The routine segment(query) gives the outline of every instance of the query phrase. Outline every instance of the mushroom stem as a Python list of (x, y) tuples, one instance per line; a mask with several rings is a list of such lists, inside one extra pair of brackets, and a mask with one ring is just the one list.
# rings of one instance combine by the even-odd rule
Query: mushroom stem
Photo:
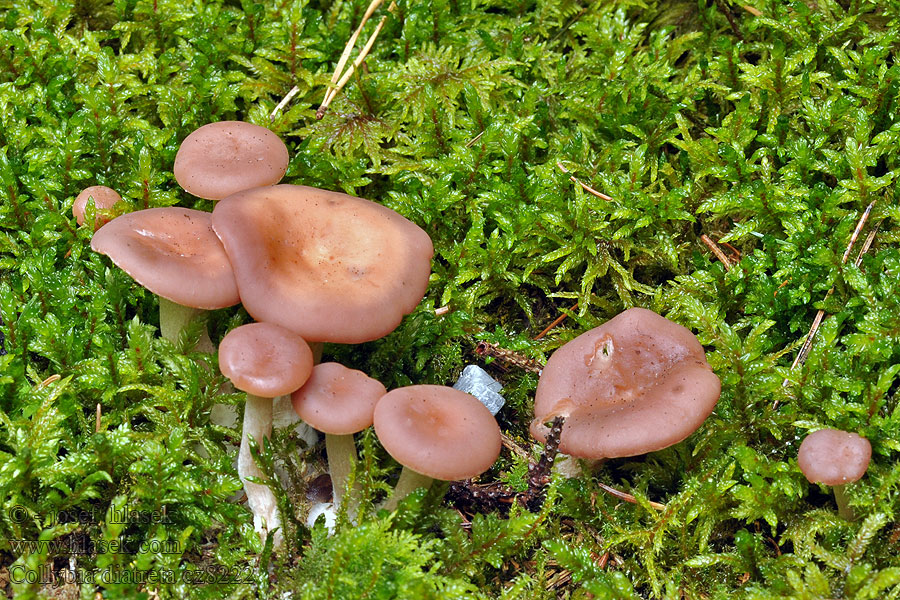
[(316, 365), (320, 364), (323, 352), (324, 344), (323, 342), (307, 342), (312, 352), (313, 356), (313, 364)]
[(833, 491), (838, 510), (839, 516), (848, 521), (852, 521), (856, 519), (855, 511), (849, 506), (849, 498), (846, 493), (846, 484), (841, 485), (836, 485), (832, 486)]
[(401, 500), (414, 491), (419, 488), (429, 489), (434, 481), (433, 478), (424, 475), (404, 466), (398, 481), (391, 495), (381, 508), (391, 511), (395, 510)]
[[(253, 515), (255, 530), (264, 538), (268, 531), (281, 527), (276, 498), (269, 486), (250, 482), (248, 478), (252, 477), (262, 479), (266, 477), (254, 460), (250, 450), (249, 440), (251, 436), (261, 446), (264, 438), (270, 437), (272, 429), (272, 399), (259, 397), (248, 393), (245, 408), (241, 443), (238, 460), (238, 472), (248, 498), (248, 504)], [(275, 535), (275, 545), (279, 546), (283, 538), (279, 530)]]
[[(353, 434), (344, 435), (326, 434), (325, 439), (329, 469), (332, 481), (334, 503), (335, 509), (339, 506), (343, 495), (346, 491), (348, 481), (353, 464), (357, 457)], [(351, 499), (350, 507), (352, 510), (354, 503)]]
[[(159, 295), (160, 327), (160, 333), (163, 338), (177, 345), (179, 336), (184, 329), (203, 312), (202, 310), (181, 305)], [(215, 350), (205, 326), (195, 347), (198, 351), (211, 353)]]

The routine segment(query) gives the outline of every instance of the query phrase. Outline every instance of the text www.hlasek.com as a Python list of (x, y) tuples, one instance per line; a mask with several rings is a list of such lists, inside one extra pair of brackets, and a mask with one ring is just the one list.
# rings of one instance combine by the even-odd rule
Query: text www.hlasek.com
[(10, 548), (13, 553), (18, 555), (27, 554), (39, 554), (57, 556), (66, 556), (94, 554), (183, 554), (180, 542), (176, 540), (147, 540), (131, 541), (118, 539), (109, 541), (92, 541), (86, 538), (71, 537), (66, 539), (42, 540), (9, 540)]

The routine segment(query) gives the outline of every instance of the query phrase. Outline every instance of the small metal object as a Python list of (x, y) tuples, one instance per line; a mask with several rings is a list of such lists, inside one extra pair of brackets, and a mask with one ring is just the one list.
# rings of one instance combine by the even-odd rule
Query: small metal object
[(505, 399), (498, 393), (502, 390), (502, 385), (491, 377), (488, 373), (476, 365), (467, 365), (452, 388), (468, 393), (475, 397), (490, 410), (492, 415), (496, 415), (505, 403)]

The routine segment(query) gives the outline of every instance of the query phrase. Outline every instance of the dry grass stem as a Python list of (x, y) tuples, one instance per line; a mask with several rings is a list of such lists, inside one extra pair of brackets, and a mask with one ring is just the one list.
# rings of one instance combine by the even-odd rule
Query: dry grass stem
[(38, 386), (40, 388), (45, 388), (51, 384), (61, 379), (61, 375), (57, 374), (53, 374), (42, 381)]
[(472, 139), (468, 142), (465, 145), (466, 148), (470, 148), (472, 146), (484, 135), (485, 131), (482, 131)]
[(857, 257), (854, 262), (854, 264), (857, 268), (861, 264), (862, 258), (868, 251), (873, 243), (880, 226), (880, 224), (868, 234), (868, 235), (866, 240)]
[[(820, 309), (816, 315), (804, 342), (790, 368), (790, 372), (805, 362), (812, 347), (817, 332), (825, 316), (825, 309)], [(842, 257), (841, 264), (845, 264), (855, 244), (871, 213), (876, 201), (872, 201), (867, 207), (859, 219)], [(862, 257), (868, 250), (874, 239), (877, 227), (869, 235), (855, 262), (858, 267)], [(832, 286), (826, 293), (824, 300), (827, 301), (835, 290)], [(786, 377), (782, 383), (782, 387), (787, 387), (790, 382)], [(776, 399), (772, 406), (773, 410), (777, 408), (780, 400)]]
[(293, 86), (286, 96), (281, 100), (271, 112), (269, 116), (269, 122), (273, 122), (277, 115), (293, 98), (299, 91), (299, 86)]
[[(607, 201), (613, 201), (613, 198), (601, 192), (600, 192), (585, 184), (570, 174), (570, 180), (580, 186), (586, 191), (591, 194), (597, 197)], [(561, 162), (557, 162), (557, 165), (560, 170), (569, 175), (569, 171), (564, 167)]]
[(742, 5), (741, 8), (753, 15), (757, 17), (759, 17), (763, 15), (763, 13), (757, 9), (751, 6), (747, 5)]
[[(602, 490), (615, 497), (630, 503), (638, 504), (638, 501), (634, 496), (625, 492), (618, 490), (600, 482), (596, 483)], [(662, 511), (666, 509), (666, 505), (652, 501), (648, 501), (650, 506), (658, 511)]]
[[(350, 39), (343, 53), (327, 90), (323, 101), (316, 113), (316, 119), (322, 119), (330, 104), (347, 83), (352, 75), (368, 55), (387, 19), (387, 14), (382, 18), (369, 38), (360, 53), (347, 70), (340, 74), (347, 61), (358, 36), (366, 22), (377, 7), (381, 4), (382, 0), (373, 0), (366, 12), (359, 26)], [(387, 10), (392, 13), (398, 8), (395, 2), (391, 2)]]
[(381, 4), (384, 0), (372, 0), (362, 18), (357, 28), (351, 36), (346, 44), (332, 77), (326, 92), (326, 99), (332, 88), (334, 88), (340, 79), (341, 75), (359, 36), (368, 20), (374, 12)]

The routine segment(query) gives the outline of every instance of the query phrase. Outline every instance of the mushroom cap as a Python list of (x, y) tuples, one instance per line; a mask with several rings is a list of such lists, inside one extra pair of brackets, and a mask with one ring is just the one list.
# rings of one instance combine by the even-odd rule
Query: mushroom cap
[[(114, 190), (106, 186), (101, 186), (91, 186), (81, 191), (73, 202), (72, 211), (78, 225), (80, 226), (84, 224), (86, 216), (86, 207), (90, 198), (93, 198), (96, 211), (100, 212), (113, 208), (114, 205), (122, 200), (121, 196)], [(97, 213), (96, 220), (97, 229), (110, 220)]]
[(213, 227), (222, 241), (233, 266), (242, 304), (256, 320), (277, 323), (300, 334), (305, 340), (344, 343), (358, 343), (383, 337), (396, 328), (404, 315), (412, 312), (423, 296), (428, 283), (433, 246), (427, 234), (413, 223), (392, 210), (373, 202), (339, 193), (301, 186), (283, 184), (239, 192), (219, 202), (213, 212)]
[(541, 374), (535, 396), (535, 418), (530, 427), (533, 436), (543, 441), (547, 433), (546, 422), (559, 415), (566, 417), (561, 434), (560, 451), (573, 456), (592, 459), (632, 456), (662, 449), (685, 439), (698, 428), (714, 409), (720, 395), (721, 383), (705, 359), (705, 352), (696, 338), (688, 329), (646, 309), (632, 308), (621, 313), (606, 323), (579, 336), (561, 347), (551, 356)]
[(312, 374), (305, 384), (291, 395), (294, 409), (301, 419), (316, 429), (328, 434), (345, 435), (356, 433), (372, 425), (376, 403), (386, 392), (384, 385), (360, 371), (347, 368), (339, 363), (329, 362), (316, 365), (312, 370)]
[(864, 475), (870, 463), (872, 449), (869, 440), (857, 434), (834, 429), (821, 429), (810, 434), (803, 440), (798, 452), (798, 464), (802, 472), (811, 483), (823, 483), (827, 485), (841, 485), (856, 481)]
[(185, 137), (176, 155), (173, 170), (176, 181), (189, 193), (204, 199), (219, 200), (237, 192), (255, 187), (275, 184), (283, 177), (287, 169), (289, 158), (287, 147), (277, 135), (264, 127), (240, 121), (223, 121), (204, 125)]
[(237, 304), (240, 300), (232, 268), (221, 243), (211, 228), (211, 214), (206, 212), (177, 207), (147, 209), (122, 215), (112, 220), (92, 236), (91, 249), (107, 256), (141, 285), (156, 294), (184, 306), (203, 309), (219, 309)]
[(430, 385), (414, 385), (393, 390), (382, 397), (375, 407), (374, 426), (377, 436), (389, 454), (401, 464), (419, 473), (437, 479), (449, 481), (474, 477), (490, 468), (499, 456), (501, 445), (500, 428), (487, 408), (471, 395), (449, 387)]
[(309, 379), (313, 366), (312, 352), (307, 343), (298, 335), (280, 326), (269, 323), (250, 323), (231, 330), (221, 340), (219, 348), (219, 366), (222, 373), (229, 378), (235, 388), (262, 398), (272, 398), (291, 393), (301, 387)]

